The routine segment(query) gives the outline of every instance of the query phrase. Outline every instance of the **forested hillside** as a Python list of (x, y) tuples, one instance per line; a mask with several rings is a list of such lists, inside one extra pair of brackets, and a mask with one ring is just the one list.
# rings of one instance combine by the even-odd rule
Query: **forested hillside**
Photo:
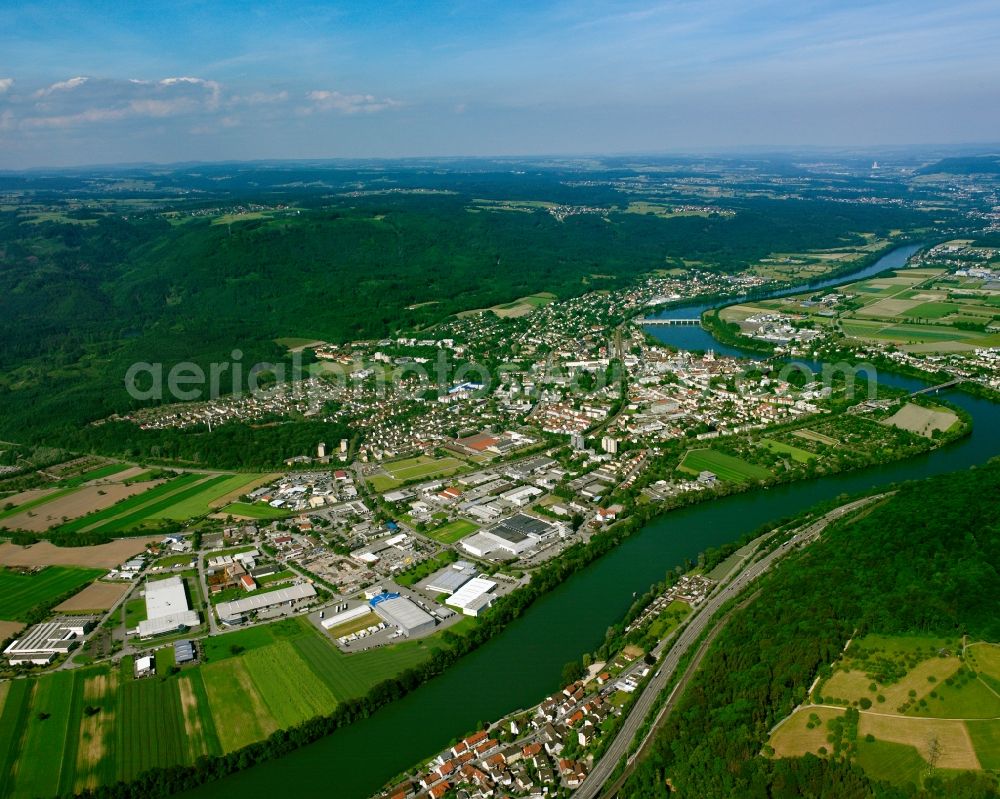
[(669, 796), (667, 779), (681, 797), (887, 797), (975, 797), (996, 795), (993, 778), (972, 774), (945, 785), (937, 776), (929, 779), (922, 790), (872, 783), (856, 765), (810, 756), (799, 759), (768, 759), (761, 756), (770, 729), (804, 699), (817, 669), (835, 660), (852, 634), (916, 632), (1000, 641), (1000, 461), (980, 468), (941, 476), (904, 487), (894, 498), (861, 519), (831, 527), (819, 541), (786, 561), (762, 583), (759, 599), (734, 615), (717, 639), (673, 714), (656, 738), (654, 751), (629, 781), (622, 796), (640, 799)]
[[(318, 338), (337, 342), (426, 327), (458, 311), (490, 306), (543, 290), (564, 298), (606, 286), (621, 286), (641, 274), (684, 261), (730, 272), (775, 252), (865, 244), (861, 232), (885, 236), (891, 231), (927, 227), (927, 215), (913, 210), (811, 200), (727, 199), (735, 215), (661, 216), (621, 212), (628, 201), (605, 186), (569, 185), (565, 173), (432, 173), (404, 169), (379, 179), (403, 193), (331, 193), (330, 174), (303, 169), (157, 175), (159, 191), (204, 193), (213, 184), (214, 199), (156, 201), (149, 210), (138, 195), (88, 196), (102, 211), (60, 194), (74, 184), (70, 178), (3, 178), (0, 184), (12, 191), (37, 190), (36, 202), (67, 210), (25, 216), (16, 204), (0, 209), (0, 435), (22, 439), (28, 426), (34, 435), (47, 436), (134, 405), (121, 386), (125, 370), (134, 362), (224, 361), (241, 349), (244, 363), (281, 360), (286, 353), (272, 341), (279, 337)], [(473, 206), (482, 197), (598, 205), (608, 213), (582, 213), (559, 219), (543, 209), (491, 210)], [(284, 209), (279, 215), (225, 222), (207, 206), (257, 203)], [(346, 189), (359, 174), (339, 176)], [(130, 213), (107, 212), (124, 202)], [(430, 187), (414, 195), (406, 186)]]

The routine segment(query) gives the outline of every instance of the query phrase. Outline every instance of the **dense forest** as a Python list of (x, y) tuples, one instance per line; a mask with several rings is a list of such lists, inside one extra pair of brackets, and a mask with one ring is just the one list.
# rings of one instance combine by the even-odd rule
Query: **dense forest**
[[(0, 189), (30, 193), (32, 203), (64, 209), (28, 220), (16, 204), (0, 209), (0, 436), (20, 440), (68, 435), (83, 423), (135, 407), (121, 383), (128, 365), (143, 361), (164, 363), (228, 361), (234, 348), (243, 352), (243, 363), (281, 362), (288, 354), (273, 341), (280, 337), (317, 338), (337, 342), (423, 328), (459, 311), (505, 302), (542, 290), (564, 297), (607, 286), (617, 286), (684, 257), (710, 269), (735, 270), (771, 253), (863, 243), (860, 231), (881, 235), (928, 225), (925, 214), (908, 209), (802, 199), (791, 202), (754, 197), (726, 198), (735, 214), (670, 218), (616, 211), (579, 214), (560, 220), (542, 209), (515, 211), (470, 210), (473, 199), (535, 199), (622, 209), (630, 200), (605, 184), (566, 180), (580, 175), (556, 171), (490, 172), (401, 169), (389, 174), (372, 170), (335, 173), (306, 169), (232, 169), (225, 175), (182, 170), (157, 176), (157, 195), (185, 192), (203, 199), (138, 204), (139, 195), (115, 188), (114, 202), (134, 205), (129, 213), (109, 213), (111, 194), (99, 194), (100, 182), (65, 176), (0, 176)], [(286, 208), (280, 215), (213, 225), (211, 208), (258, 202)], [(400, 193), (334, 192), (365, 183)], [(90, 197), (69, 203), (64, 194), (73, 187)], [(223, 182), (231, 193), (218, 195)]]
[(672, 715), (657, 736), (652, 754), (636, 769), (621, 796), (637, 799), (670, 796), (667, 779), (679, 795), (706, 797), (885, 797), (995, 797), (994, 779), (974, 774), (946, 784), (933, 777), (921, 789), (874, 783), (850, 763), (807, 756), (800, 759), (771, 760), (760, 756), (770, 729), (804, 699), (817, 669), (835, 660), (852, 634), (916, 632), (945, 635), (967, 634), (973, 639), (1000, 640), (1000, 502), (1000, 460), (985, 466), (904, 486), (897, 495), (861, 518), (832, 525), (818, 542), (788, 559), (762, 582), (760, 598), (733, 616), (713, 645)]

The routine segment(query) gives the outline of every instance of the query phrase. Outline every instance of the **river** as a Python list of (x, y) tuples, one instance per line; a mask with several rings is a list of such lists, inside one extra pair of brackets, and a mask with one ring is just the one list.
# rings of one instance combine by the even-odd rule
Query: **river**
[[(184, 794), (192, 799), (213, 799), (219, 795), (269, 799), (289, 788), (297, 793), (316, 791), (342, 799), (365, 799), (396, 774), (442, 749), (450, 740), (475, 728), (480, 721), (495, 719), (517, 709), (532, 706), (558, 687), (562, 665), (599, 646), (608, 627), (620, 619), (631, 604), (633, 592), (643, 592), (669, 569), (695, 557), (706, 548), (733, 541), (762, 524), (806, 510), (820, 501), (902, 480), (918, 479), (982, 463), (1000, 452), (1000, 406), (951, 390), (946, 397), (970, 413), (975, 423), (972, 435), (925, 455), (897, 463), (726, 497), (665, 514), (625, 540), (620, 546), (543, 597), (498, 636), (398, 702), (307, 747)], [(918, 247), (898, 249), (864, 270), (870, 275), (902, 264)], [(886, 374), (879, 379), (886, 384), (915, 390), (926, 385), (916, 380)], [(685, 333), (698, 328), (670, 327), (657, 329), (664, 333)], [(860, 276), (842, 276), (838, 282), (847, 282)], [(691, 314), (691, 307), (671, 311)]]
[[(888, 270), (904, 267), (909, 258), (926, 245), (918, 243), (896, 248), (869, 265), (833, 278), (825, 279), (754, 295), (753, 299), (767, 299), (787, 296), (809, 290), (818, 290), (868, 278)], [(706, 330), (699, 326), (685, 325), (681, 326), (646, 326), (645, 331), (658, 340), (678, 349), (698, 351), (712, 350), (718, 355), (759, 359), (761, 355), (719, 342)], [(700, 318), (705, 311), (717, 307), (718, 303), (701, 303), (693, 302), (673, 307), (656, 314), (655, 318), (667, 319), (676, 318)], [(749, 298), (745, 296), (726, 299), (726, 304), (734, 304)]]

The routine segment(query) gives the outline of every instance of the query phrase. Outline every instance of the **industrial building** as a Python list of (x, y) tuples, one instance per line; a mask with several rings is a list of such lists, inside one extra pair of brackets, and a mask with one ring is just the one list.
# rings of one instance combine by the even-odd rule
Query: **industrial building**
[(469, 581), (446, 601), (446, 604), (462, 611), (465, 615), (476, 616), (491, 605), (494, 599), (492, 592), (497, 584), (489, 580), (478, 577)]
[(221, 622), (228, 625), (241, 623), (244, 619), (244, 614), (269, 608), (284, 604), (292, 606), (316, 596), (316, 589), (310, 583), (301, 583), (289, 587), (265, 593), (255, 594), (242, 599), (231, 602), (221, 602), (215, 607)]
[(195, 661), (195, 654), (194, 645), (191, 640), (178, 640), (174, 644), (175, 661), (176, 665), (181, 665)]
[(3, 652), (11, 665), (48, 665), (59, 655), (67, 654), (94, 626), (98, 620), (93, 617), (68, 617), (36, 625), (32, 627), (23, 635), (8, 646)]
[(405, 637), (418, 637), (433, 631), (436, 622), (434, 618), (409, 599), (398, 594), (383, 594), (371, 600), (371, 605), (375, 612), (387, 623), (397, 627)]
[(325, 619), (320, 623), (324, 629), (329, 630), (357, 619), (371, 613), (372, 609), (369, 604), (363, 604), (351, 609), (347, 610)]
[(516, 556), (561, 533), (562, 527), (523, 513), (518, 513), (489, 527), (462, 540), (461, 545), (467, 552), (477, 557), (490, 557), (494, 559), (507, 559)]
[(199, 626), (200, 622), (199, 614), (190, 608), (183, 579), (178, 575), (166, 579), (147, 582), (145, 589), (145, 599), (147, 618), (139, 623), (138, 630), (140, 637), (145, 638)]
[(445, 567), (434, 574), (426, 582), (426, 590), (438, 594), (446, 594), (451, 595), (472, 579), (477, 576), (478, 571), (472, 563), (462, 560)]

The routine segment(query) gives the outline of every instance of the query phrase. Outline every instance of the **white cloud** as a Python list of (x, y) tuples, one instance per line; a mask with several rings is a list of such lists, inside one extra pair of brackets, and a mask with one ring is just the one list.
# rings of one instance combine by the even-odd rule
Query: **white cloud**
[(34, 93), (34, 102), (23, 114), (19, 124), (26, 128), (62, 128), (134, 118), (148, 118), (159, 119), (181, 115), (211, 114), (219, 108), (222, 88), (218, 82), (191, 77), (170, 77), (155, 81), (132, 79), (128, 80), (90, 79), (81, 77), (55, 83)]
[(309, 114), (315, 111), (336, 111), (344, 114), (375, 113), (401, 106), (400, 102), (390, 98), (378, 98), (369, 94), (345, 94), (338, 91), (318, 90), (307, 93), (307, 99), (311, 101), (312, 105), (301, 109), (302, 113)]
[(10, 90), (10, 89), (14, 83), (14, 78), (0, 78), (0, 94), (3, 94)]
[(71, 91), (87, 83), (89, 78), (85, 76), (77, 76), (64, 81), (57, 82), (35, 92), (35, 97), (44, 97), (50, 95), (55, 92)]

